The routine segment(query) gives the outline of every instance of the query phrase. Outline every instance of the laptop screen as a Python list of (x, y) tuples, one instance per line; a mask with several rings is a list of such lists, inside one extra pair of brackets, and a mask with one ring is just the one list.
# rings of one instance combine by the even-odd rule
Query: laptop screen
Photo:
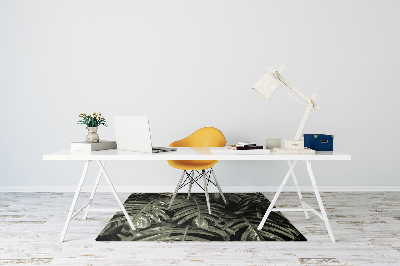
[(117, 146), (117, 150), (121, 150), (152, 153), (152, 148), (149, 121), (146, 116), (113, 116)]

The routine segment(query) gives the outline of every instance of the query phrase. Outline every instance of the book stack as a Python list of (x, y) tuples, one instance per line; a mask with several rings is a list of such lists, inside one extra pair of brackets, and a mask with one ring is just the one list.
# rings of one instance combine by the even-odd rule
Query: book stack
[(228, 149), (237, 150), (246, 150), (259, 149), (263, 149), (263, 146), (257, 146), (255, 142), (238, 142), (238, 144), (234, 145), (227, 145)]
[(95, 143), (89, 143), (85, 141), (83, 142), (71, 142), (71, 150), (74, 151), (95, 151), (111, 149), (117, 149), (117, 145), (116, 141), (114, 141), (100, 140), (99, 142)]
[(252, 142), (238, 142), (238, 144), (234, 145), (227, 145), (227, 147), (210, 147), (212, 154), (224, 154), (222, 155), (235, 154), (239, 155), (241, 154), (245, 155), (246, 154), (261, 155), (270, 154), (270, 150), (264, 149), (263, 150), (263, 146), (257, 146), (256, 143)]

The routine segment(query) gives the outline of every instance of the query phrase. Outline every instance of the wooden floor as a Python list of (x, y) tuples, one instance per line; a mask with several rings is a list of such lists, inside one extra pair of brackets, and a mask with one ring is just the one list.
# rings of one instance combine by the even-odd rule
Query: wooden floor
[[(337, 243), (331, 243), (322, 220), (310, 213), (310, 220), (305, 220), (303, 213), (284, 213), (288, 218), (307, 238), (307, 242), (183, 242), (96, 242), (95, 239), (112, 216), (112, 213), (89, 213), (89, 220), (82, 220), (82, 215), (72, 221), (66, 236), (66, 242), (58, 243), (60, 235), (73, 195), (72, 193), (0, 193), (0, 265), (18, 264), (37, 265), (165, 265), (173, 264), (180, 265), (371, 265), (400, 265), (400, 192), (352, 192), (336, 193), (321, 193)], [(94, 206), (102, 207), (115, 207), (111, 193), (97, 193)], [(298, 199), (295, 193), (285, 192), (278, 201), (278, 206), (297, 207)], [(305, 193), (304, 197), (313, 207), (318, 205), (312, 193)], [(83, 193), (78, 203), (84, 204), (89, 197), (89, 193)], [(119, 193), (123, 201), (128, 197), (128, 193)], [(265, 193), (269, 200), (273, 198), (273, 193)]]

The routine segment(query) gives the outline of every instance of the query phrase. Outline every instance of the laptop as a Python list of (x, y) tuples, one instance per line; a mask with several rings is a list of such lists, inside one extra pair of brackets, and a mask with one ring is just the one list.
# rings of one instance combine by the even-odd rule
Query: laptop
[(149, 120), (146, 116), (114, 116), (113, 118), (117, 145), (117, 149), (120, 150), (133, 151), (137, 152), (154, 153), (176, 151), (176, 148), (160, 147), (152, 147), (150, 131)]

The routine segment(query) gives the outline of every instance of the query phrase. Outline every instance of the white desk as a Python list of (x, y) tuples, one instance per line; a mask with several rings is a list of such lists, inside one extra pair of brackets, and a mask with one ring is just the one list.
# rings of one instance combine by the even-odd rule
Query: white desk
[[(49, 154), (43, 156), (43, 160), (78, 160), (85, 161), (83, 172), (77, 188), (61, 235), (60, 242), (63, 242), (71, 219), (84, 210), (85, 212), (83, 219), (86, 219), (88, 212), (111, 211), (122, 211), (131, 227), (134, 231), (135, 228), (130, 218), (118, 196), (105, 169), (105, 162), (111, 160), (125, 161), (148, 160), (229, 160), (288, 161), (289, 168), (270, 205), (258, 227), (261, 230), (271, 211), (303, 211), (309, 220), (308, 211), (313, 212), (325, 222), (331, 241), (335, 241), (314, 177), (311, 167), (311, 161), (352, 160), (350, 155), (337, 152), (317, 152), (313, 155), (274, 154), (274, 153), (263, 155), (251, 155), (225, 154), (212, 154), (210, 148), (206, 147), (200, 148), (177, 148), (177, 151), (166, 153), (146, 153), (112, 150), (94, 151), (90, 152), (65, 150)], [(298, 161), (304, 161), (321, 211), (321, 214), (303, 200), (294, 171), (294, 167)], [(115, 210), (107, 209), (90, 209), (101, 175), (104, 175), (115, 197), (120, 208)], [(90, 197), (90, 200), (75, 212), (75, 206), (86, 175), (90, 161), (96, 161), (100, 168), (99, 172)], [(291, 175), (295, 184), (302, 208), (273, 208), (283, 188)]]

